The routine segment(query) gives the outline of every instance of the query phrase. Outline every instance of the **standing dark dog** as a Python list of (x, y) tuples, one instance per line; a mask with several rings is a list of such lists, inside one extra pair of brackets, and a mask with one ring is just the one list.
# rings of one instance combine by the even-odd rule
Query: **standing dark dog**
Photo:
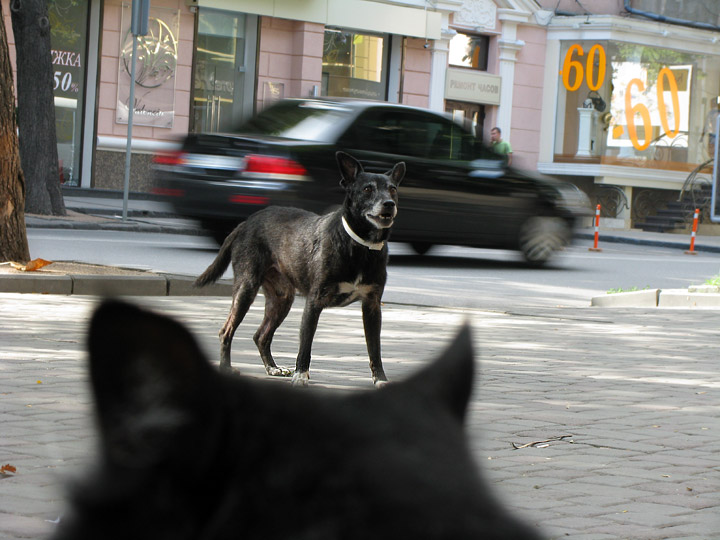
[(336, 156), (342, 177), (341, 184), (347, 192), (343, 207), (332, 213), (321, 216), (296, 208), (270, 207), (255, 214), (235, 228), (225, 240), (215, 260), (195, 282), (198, 287), (217, 281), (232, 261), (234, 280), (232, 306), (228, 318), (220, 332), (221, 348), (220, 369), (231, 369), (231, 344), (234, 334), (262, 286), (265, 297), (265, 316), (254, 338), (268, 374), (288, 376), (291, 372), (277, 366), (269, 349), (275, 332), (290, 311), (296, 291), (307, 297), (301, 323), (299, 351), (293, 380), (293, 384), (308, 384), (311, 349), (320, 314), (325, 307), (345, 306), (357, 300), (361, 301), (366, 341), (374, 384), (386, 381), (380, 353), (381, 299), (386, 281), (388, 253), (386, 243), (397, 212), (397, 188), (405, 173), (405, 163), (398, 163), (386, 174), (366, 173), (358, 161), (346, 153), (338, 152)]

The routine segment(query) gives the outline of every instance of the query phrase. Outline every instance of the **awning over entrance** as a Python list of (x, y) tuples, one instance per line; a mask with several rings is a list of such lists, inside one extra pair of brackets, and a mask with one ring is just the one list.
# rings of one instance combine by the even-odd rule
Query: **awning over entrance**
[(441, 13), (414, 7), (409, 7), (369, 0), (198, 0), (197, 5), (202, 8), (211, 8), (296, 20), (312, 22), (333, 26), (356, 29), (380, 33), (387, 33), (427, 39), (439, 39), (441, 35)]

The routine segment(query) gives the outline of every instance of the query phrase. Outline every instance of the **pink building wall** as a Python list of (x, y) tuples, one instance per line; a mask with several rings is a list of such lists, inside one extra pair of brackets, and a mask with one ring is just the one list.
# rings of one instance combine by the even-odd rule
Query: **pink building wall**
[[(173, 141), (188, 132), (190, 111), (190, 95), (192, 80), (193, 39), (194, 29), (194, 16), (189, 10), (184, 0), (154, 0), (151, 8), (168, 8), (180, 10), (180, 17), (177, 66), (175, 74), (175, 88), (174, 119), (172, 129), (133, 125), (133, 138)], [(122, 17), (122, 2), (118, 0), (106, 0), (104, 4), (100, 58), (97, 128), (98, 136), (126, 137), (127, 133), (127, 124), (116, 123), (118, 73)]]
[[(266, 104), (264, 100), (264, 83), (284, 83), (284, 97), (306, 97), (312, 95), (314, 86), (320, 86), (322, 82), (322, 62), (324, 35), (324, 25), (262, 16), (261, 21), (258, 66), (257, 107), (260, 111)], [(431, 63), (431, 53), (429, 49), (424, 48), (425, 40), (407, 37), (404, 56), (405, 61), (402, 102), (409, 105), (428, 107), (429, 98)]]
[(558, 10), (562, 12), (566, 12), (580, 14), (590, 13), (595, 14), (606, 14), (615, 15), (624, 13), (624, 0), (582, 0), (582, 3), (575, 0), (537, 0), (538, 4), (543, 8), (547, 10)]
[(401, 82), (402, 88), (402, 93), (401, 102), (407, 105), (427, 108), (429, 105), (429, 96), (431, 76), (431, 52), (429, 48), (424, 48), (425, 40), (417, 38), (411, 38), (407, 37), (405, 42), (403, 78)]
[(526, 43), (517, 54), (517, 60), (515, 67), (510, 140), (513, 148), (513, 165), (534, 170), (538, 162), (541, 132), (540, 133), (546, 41), (546, 33), (543, 28), (531, 26), (519, 26), (517, 30), (517, 37)]
[(260, 110), (266, 106), (264, 91), (265, 83), (284, 83), (284, 97), (303, 97), (312, 95), (313, 86), (321, 84), (324, 25), (320, 24), (269, 17), (262, 17), (260, 25), (260, 39), (257, 70), (258, 79), (256, 107)]

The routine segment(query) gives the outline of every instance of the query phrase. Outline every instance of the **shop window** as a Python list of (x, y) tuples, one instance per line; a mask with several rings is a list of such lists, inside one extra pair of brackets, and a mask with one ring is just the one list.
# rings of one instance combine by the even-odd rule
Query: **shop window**
[(560, 77), (555, 147), (555, 161), (572, 161), (689, 171), (711, 158), (710, 144), (713, 120), (717, 115), (720, 92), (720, 57), (621, 42), (595, 41), (563, 42), (559, 70)]
[(449, 64), (453, 66), (471, 68), (487, 72), (489, 41), (489, 37), (480, 35), (470, 35), (458, 33), (450, 40), (449, 49)]
[(60, 177), (63, 184), (79, 186), (84, 96), (85, 90), (85, 71), (87, 39), (88, 2), (61, 2), (53, 0), (48, 2), (48, 15), (50, 20), (56, 129)]
[(388, 40), (385, 36), (371, 35), (336, 29), (326, 29), (324, 37), (322, 84), (322, 96), (349, 97), (377, 100), (385, 100), (387, 93), (387, 52), (385, 46)]
[[(201, 8), (198, 12), (197, 34), (195, 42), (191, 129), (196, 132), (207, 132), (230, 131), (251, 114), (254, 72), (254, 44), (257, 22), (255, 16), (240, 13)], [(249, 46), (251, 51), (245, 50)]]

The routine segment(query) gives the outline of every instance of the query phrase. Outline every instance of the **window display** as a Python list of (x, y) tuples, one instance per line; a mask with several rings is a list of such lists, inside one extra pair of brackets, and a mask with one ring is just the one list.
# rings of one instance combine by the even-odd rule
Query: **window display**
[(629, 43), (606, 41), (564, 42), (561, 51), (559, 73), (560, 78), (555, 147), (555, 162), (572, 161), (690, 171), (710, 158), (713, 126), (711, 119), (717, 115), (720, 92), (720, 57), (711, 56)]
[(88, 3), (65, 0), (51, 0), (47, 2), (51, 29), (51, 55), (53, 67), (53, 81), (57, 145), (61, 183), (75, 186), (79, 185), (80, 164), (80, 151), (84, 97), (85, 89)]
[(349, 97), (378, 100), (385, 100), (387, 92), (387, 53), (385, 49), (386, 37), (355, 33), (355, 32), (328, 28), (325, 32), (323, 53), (322, 96)]

